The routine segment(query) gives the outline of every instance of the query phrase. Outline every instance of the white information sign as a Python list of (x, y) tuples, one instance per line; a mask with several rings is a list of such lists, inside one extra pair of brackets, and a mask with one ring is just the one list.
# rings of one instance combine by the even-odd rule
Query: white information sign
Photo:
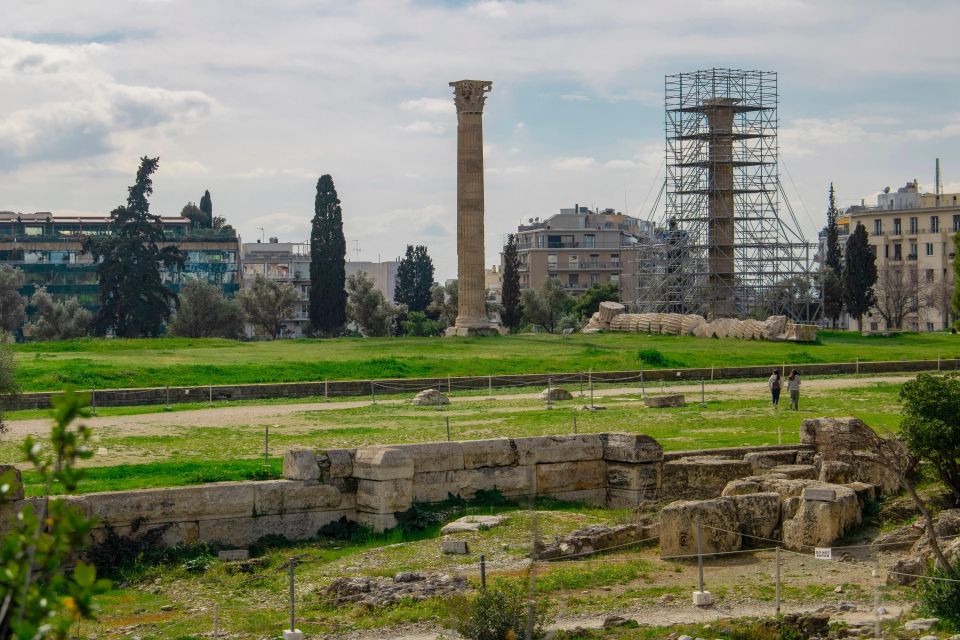
[(815, 550), (815, 558), (822, 560), (832, 560), (832, 548), (820, 548), (818, 546)]

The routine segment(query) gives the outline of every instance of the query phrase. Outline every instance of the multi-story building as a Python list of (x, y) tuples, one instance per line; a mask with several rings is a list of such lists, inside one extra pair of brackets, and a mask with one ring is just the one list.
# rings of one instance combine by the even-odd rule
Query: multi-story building
[(954, 237), (960, 229), (960, 194), (920, 193), (915, 179), (893, 193), (889, 188), (877, 196), (877, 207), (857, 206), (848, 210), (851, 228), (863, 223), (868, 233), (869, 241), (875, 253), (878, 272), (877, 294), (910, 298), (907, 312), (900, 327), (890, 326), (878, 308), (872, 309), (864, 319), (863, 331), (911, 330), (916, 331), (936, 331), (948, 328), (951, 320), (950, 299), (954, 287), (953, 262), (955, 255)]
[(485, 287), (488, 303), (498, 305), (502, 303), (502, 274), (498, 265), (492, 265), (489, 269), (485, 269)]
[[(21, 213), (2, 211), (0, 215), (0, 262), (23, 270), (25, 283), (20, 293), (29, 297), (38, 287), (45, 287), (56, 299), (75, 298), (87, 307), (94, 308), (98, 305), (99, 290), (95, 264), (91, 255), (83, 251), (83, 241), (90, 236), (112, 234), (110, 217), (64, 216), (47, 212)], [(181, 249), (187, 257), (184, 269), (163, 269), (163, 281), (176, 292), (188, 279), (200, 279), (220, 286), (226, 295), (233, 295), (240, 287), (240, 262), (239, 241), (233, 228), (219, 230), (194, 228), (190, 220), (180, 217), (160, 217), (166, 241), (159, 246), (174, 245)]]
[[(274, 237), (267, 243), (243, 243), (243, 286), (248, 287), (258, 274), (268, 279), (293, 286), (298, 291), (299, 301), (293, 314), (284, 323), (282, 337), (300, 337), (304, 335), (309, 319), (310, 266), (311, 259), (309, 243), (280, 242)], [(347, 261), (345, 270), (347, 275), (360, 272), (366, 273), (373, 279), (375, 287), (380, 290), (388, 301), (393, 301), (398, 261), (383, 262)], [(253, 327), (247, 327), (247, 333), (253, 336)]]
[(538, 288), (550, 277), (557, 277), (571, 295), (579, 295), (594, 284), (616, 283), (620, 290), (620, 300), (627, 302), (635, 300), (638, 287), (636, 272), (638, 249), (654, 231), (652, 223), (628, 216), (610, 209), (594, 211), (578, 205), (573, 208), (565, 209), (545, 220), (531, 219), (527, 225), (520, 225), (517, 230), (521, 289)]

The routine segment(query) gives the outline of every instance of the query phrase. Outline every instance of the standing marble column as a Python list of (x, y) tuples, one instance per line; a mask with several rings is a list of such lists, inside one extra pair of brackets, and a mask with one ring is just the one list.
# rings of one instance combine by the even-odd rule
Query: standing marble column
[(458, 262), (458, 316), (449, 334), (462, 336), (491, 334), (498, 332), (498, 325), (490, 321), (486, 312), (484, 267), (485, 263), (484, 242), (484, 178), (482, 116), (486, 93), (492, 88), (492, 81), (463, 80), (449, 83), (453, 88), (458, 121), (457, 177), (457, 240)]

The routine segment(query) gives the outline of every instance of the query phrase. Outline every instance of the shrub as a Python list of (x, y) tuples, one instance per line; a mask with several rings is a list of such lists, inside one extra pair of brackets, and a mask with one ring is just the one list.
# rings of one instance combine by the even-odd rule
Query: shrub
[(482, 507), (495, 507), (510, 506), (516, 503), (505, 497), (500, 490), (495, 487), (491, 489), (481, 489), (476, 491), (473, 498), (470, 502), (471, 505)]
[[(940, 619), (942, 626), (948, 627), (952, 631), (960, 631), (960, 584), (952, 580), (954, 576), (940, 568), (936, 568), (928, 574), (933, 578), (947, 578), (951, 580), (940, 579), (921, 580), (920, 591), (920, 599), (921, 607), (925, 613)], [(954, 564), (954, 572), (960, 571), (960, 560)]]
[(659, 351), (655, 349), (644, 349), (637, 352), (637, 359), (646, 365), (654, 367), (665, 367), (670, 363), (667, 357)]
[(442, 520), (439, 514), (424, 507), (419, 504), (414, 503), (410, 509), (397, 515), (398, 526), (405, 535), (414, 534), (427, 530), (439, 524)]
[[(490, 588), (453, 605), (455, 629), (460, 635), (469, 640), (501, 640), (524, 637), (529, 613), (527, 594), (522, 583), (495, 580)], [(533, 638), (542, 638), (545, 634), (545, 628), (551, 619), (546, 599), (540, 598), (534, 603)]]

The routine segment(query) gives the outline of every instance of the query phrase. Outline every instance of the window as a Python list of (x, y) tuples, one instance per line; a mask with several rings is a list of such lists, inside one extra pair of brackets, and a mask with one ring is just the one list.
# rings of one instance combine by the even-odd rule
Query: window
[(870, 330), (873, 331), (877, 331), (878, 329), (878, 323), (876, 322), (871, 322), (870, 325)]
[(557, 254), (548, 254), (547, 259), (547, 263), (548, 269), (556, 269), (557, 265)]
[(893, 245), (894, 249), (894, 255), (893, 260), (902, 260), (902, 244), (897, 243)]
[(900, 218), (896, 218), (894, 221), (894, 232), (893, 230), (894, 235), (902, 235), (902, 224)]
[(938, 233), (940, 229), (939, 228), (939, 216), (931, 216), (930, 221), (930, 233)]
[(568, 282), (570, 287), (575, 287), (579, 285), (579, 273), (570, 273), (568, 276)]
[(933, 282), (935, 277), (934, 270), (932, 269), (927, 269), (926, 272), (926, 281), (929, 282)]
[(620, 264), (620, 255), (618, 254), (611, 254), (610, 256), (611, 264), (614, 266), (619, 266)]
[(926, 243), (926, 256), (930, 256), (934, 255), (934, 244), (932, 243)]
[(599, 263), (599, 254), (590, 254), (589, 259), (589, 266), (594, 267), (598, 265)]
[(578, 268), (579, 262), (579, 258), (578, 254), (572, 254), (568, 256), (568, 262), (570, 269), (574, 269)]
[(958, 232), (956, 231), (960, 231), (960, 215), (954, 215), (953, 218), (953, 231)]
[(25, 234), (28, 236), (39, 236), (43, 235), (43, 226), (25, 226)]
[(931, 322), (927, 322), (926, 325), (926, 330), (929, 332), (931, 332), (935, 330), (934, 328), (934, 324)]
[(591, 273), (589, 276), (590, 284), (593, 285), (600, 284), (600, 274), (595, 273)]
[(915, 242), (909, 242), (910, 251), (908, 257), (912, 259), (916, 259), (918, 255), (918, 244)]
[(610, 279), (610, 283), (619, 286), (620, 282), (620, 275), (618, 274), (611, 274)]
[[(883, 235), (883, 227), (882, 220), (876, 219), (874, 222), (874, 235)], [(955, 216), (955, 218), (960, 218), (960, 216)]]
[(584, 236), (583, 242), (583, 246), (587, 248), (595, 248), (595, 235), (589, 234)]
[(915, 234), (919, 232), (918, 217), (912, 217), (909, 219), (910, 231), (911, 234)]

